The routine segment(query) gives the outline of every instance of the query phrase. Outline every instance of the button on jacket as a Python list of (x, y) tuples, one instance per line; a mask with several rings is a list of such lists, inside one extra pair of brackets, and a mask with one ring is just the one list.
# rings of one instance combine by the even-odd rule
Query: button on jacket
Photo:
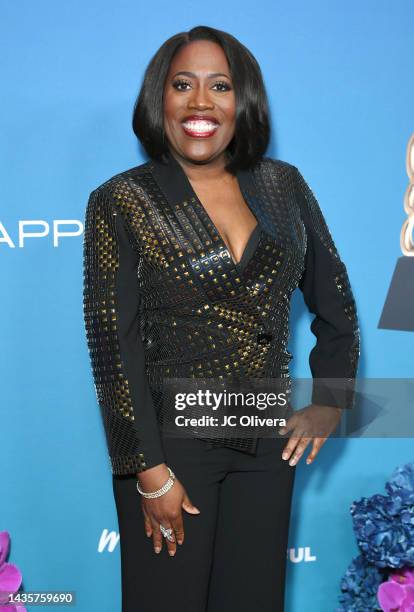
[[(243, 197), (257, 221), (239, 263), (233, 260), (222, 237), (195, 193), (182, 167), (170, 153), (158, 161), (152, 160), (114, 176), (91, 193), (86, 210), (84, 240), (84, 321), (97, 398), (101, 411), (113, 475), (135, 474), (165, 461), (160, 426), (171, 407), (163, 397), (163, 387), (168, 379), (209, 379), (234, 381), (250, 378), (273, 378), (289, 380), (289, 362), (293, 356), (287, 351), (291, 294), (299, 286), (309, 309), (315, 316), (310, 326), (317, 340), (309, 359), (314, 382), (312, 402), (349, 409), (354, 401), (352, 382), (356, 374), (359, 355), (359, 330), (355, 303), (345, 266), (338, 253), (315, 196), (296, 167), (284, 161), (264, 157), (252, 168), (238, 171), (237, 178)], [(218, 434), (213, 442), (254, 454), (257, 441), (255, 436), (240, 438)], [(334, 395), (328, 386), (315, 381), (340, 378), (349, 384), (342, 395)]]

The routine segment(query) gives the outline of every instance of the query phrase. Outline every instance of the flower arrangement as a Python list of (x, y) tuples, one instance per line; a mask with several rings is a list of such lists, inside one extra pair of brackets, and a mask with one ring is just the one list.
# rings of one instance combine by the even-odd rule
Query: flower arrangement
[(378, 494), (353, 502), (350, 508), (354, 531), (361, 554), (353, 559), (340, 583), (341, 593), (339, 597), (340, 606), (336, 612), (363, 612), (381, 610), (385, 612), (414, 612), (414, 463), (410, 463), (396, 469), (385, 485), (386, 495)]
[(2, 531), (0, 534), (0, 612), (26, 612), (26, 608), (24, 606), (16, 605), (5, 605), (9, 599), (9, 593), (16, 593), (20, 587), (22, 580), (22, 574), (16, 565), (6, 562), (10, 544), (10, 537), (8, 532)]

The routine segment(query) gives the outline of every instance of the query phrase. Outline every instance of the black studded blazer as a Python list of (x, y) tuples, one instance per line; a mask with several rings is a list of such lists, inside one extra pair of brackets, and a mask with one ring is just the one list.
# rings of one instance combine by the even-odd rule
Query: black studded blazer
[[(170, 409), (163, 401), (163, 385), (168, 378), (188, 379), (289, 378), (289, 362), (292, 357), (288, 350), (290, 300), (293, 291), (299, 286), (309, 309), (315, 316), (310, 327), (317, 339), (309, 358), (313, 380), (332, 379), (354, 380), (359, 357), (359, 331), (355, 303), (345, 266), (338, 253), (315, 196), (296, 167), (284, 161), (264, 157), (252, 168), (236, 173), (240, 189), (257, 222), (239, 262), (234, 262), (223, 239), (196, 195), (181, 165), (170, 153), (160, 161), (150, 161), (114, 176), (92, 192), (86, 209), (84, 239), (84, 322), (96, 393), (102, 416), (113, 474), (135, 474), (165, 461), (160, 424), (163, 414)], [(350, 407), (354, 400), (352, 389), (337, 400), (323, 384), (314, 384), (312, 399), (314, 403)], [(218, 437), (213, 443), (255, 452), (257, 438)]]

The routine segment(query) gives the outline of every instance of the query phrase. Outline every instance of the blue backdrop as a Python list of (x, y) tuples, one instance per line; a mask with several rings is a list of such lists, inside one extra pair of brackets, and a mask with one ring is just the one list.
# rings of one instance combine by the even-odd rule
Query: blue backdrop
[[(82, 318), (82, 222), (89, 192), (110, 176), (145, 161), (130, 126), (132, 106), (149, 59), (164, 40), (175, 33), (204, 23), (230, 32), (250, 48), (262, 67), (271, 105), (274, 133), (268, 154), (297, 165), (316, 194), (350, 276), (360, 316), (362, 348), (359, 375), (365, 377), (412, 377), (413, 333), (377, 328), (397, 258), (401, 256), (398, 237), (404, 220), (403, 197), (408, 181), (405, 169), (406, 146), (414, 127), (413, 113), (412, 44), (413, 3), (408, 0), (351, 2), (313, 1), (244, 3), (212, 0), (206, 5), (186, 1), (147, 3), (128, 0), (61, 3), (25, 0), (3, 6), (1, 25), (3, 107), (0, 116), (2, 138), (0, 255), (2, 275), (0, 309), (2, 323), (1, 377), (1, 489), (0, 530), (9, 530), (12, 540), (10, 559), (22, 569), (25, 590), (75, 590), (78, 610), (120, 611), (120, 566), (118, 529), (105, 442), (92, 380)], [(412, 439), (408, 439), (328, 439), (313, 466), (298, 464), (289, 545), (287, 604), (288, 612), (317, 612), (334, 610), (341, 577), (356, 550), (348, 506), (356, 498), (382, 491), (384, 481), (395, 467), (413, 459)], [(309, 329), (310, 317), (297, 290), (293, 302), (291, 347), (293, 375), (309, 376), (308, 353), (315, 340)]]

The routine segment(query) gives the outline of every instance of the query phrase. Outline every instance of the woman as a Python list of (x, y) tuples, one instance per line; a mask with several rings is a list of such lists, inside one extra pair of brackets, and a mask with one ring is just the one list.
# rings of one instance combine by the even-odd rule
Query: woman
[[(145, 163), (113, 177), (91, 193), (86, 213), (84, 245), (84, 317), (96, 389), (106, 431), (120, 531), (123, 612), (257, 610), (273, 612), (283, 610), (288, 529), (295, 465), (311, 442), (310, 463), (338, 422), (343, 408), (350, 408), (359, 353), (359, 334), (355, 305), (347, 274), (314, 196), (295, 165), (265, 157), (269, 137), (268, 106), (260, 69), (252, 54), (230, 34), (201, 25), (167, 40), (150, 61), (134, 111), (133, 128), (150, 159)], [(318, 340), (309, 357), (314, 383), (311, 404), (291, 415), (284, 429), (264, 433), (258, 428), (205, 426), (189, 419), (184, 432), (176, 426), (176, 392), (188, 399), (187, 393), (206, 383), (216, 390), (236, 383), (246, 394), (247, 381), (270, 381), (289, 391), (288, 317), (291, 293), (299, 286), (314, 317), (311, 327)], [(188, 417), (213, 414), (200, 401), (184, 404)], [(327, 380), (344, 380), (337, 390)]]

